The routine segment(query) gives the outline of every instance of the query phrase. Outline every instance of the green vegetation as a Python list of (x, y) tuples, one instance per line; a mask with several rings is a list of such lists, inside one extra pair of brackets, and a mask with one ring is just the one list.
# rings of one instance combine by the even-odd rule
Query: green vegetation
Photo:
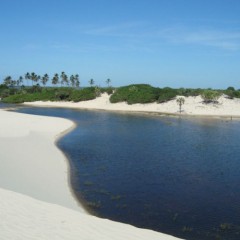
[(76, 102), (90, 100), (95, 99), (97, 97), (97, 93), (95, 92), (95, 88), (93, 87), (87, 87), (89, 88), (85, 88), (80, 90), (76, 90), (72, 91), (72, 93), (69, 98), (69, 101), (73, 101)]
[[(142, 103), (141, 104), (157, 102), (158, 103), (163, 103), (177, 98), (176, 96), (193, 97), (201, 95), (203, 102), (207, 104), (212, 103), (217, 103), (219, 97), (223, 94), (230, 99), (236, 98), (240, 98), (240, 90), (235, 90), (234, 87), (229, 87), (225, 90), (200, 89), (184, 88), (175, 89), (167, 87), (163, 88), (159, 88), (153, 87), (147, 84), (134, 84), (117, 88), (110, 87), (111, 80), (109, 79), (105, 80), (106, 87), (99, 87), (95, 85), (95, 81), (91, 78), (88, 82), (91, 87), (80, 88), (80, 82), (78, 74), (67, 76), (66, 72), (61, 72), (61, 74), (55, 73), (51, 79), (47, 73), (41, 76), (33, 72), (31, 73), (26, 73), (23, 78), (21, 75), (17, 80), (13, 80), (11, 76), (7, 76), (3, 81), (3, 83), (0, 87), (0, 97), (4, 103), (18, 103), (38, 101), (71, 101), (76, 102), (90, 100), (97, 98), (103, 93), (110, 95), (110, 103), (126, 102), (130, 104)], [(184, 101), (176, 100), (181, 112)]]
[(108, 88), (100, 88), (101, 93), (105, 93), (105, 92), (109, 95), (113, 94), (114, 90), (114, 88), (110, 87), (106, 87)]
[(171, 89), (173, 88), (165, 87), (167, 88), (159, 89), (159, 93), (157, 101), (159, 103), (163, 103), (169, 101), (173, 99), (178, 95), (178, 91), (175, 89)]
[[(59, 74), (55, 73), (51, 79), (47, 73), (41, 76), (33, 72), (24, 74), (24, 77), (20, 76), (16, 81), (10, 76), (5, 77), (1, 86), (0, 84), (0, 97), (3, 102), (10, 103), (18, 103), (38, 101), (71, 101), (76, 102), (90, 100), (94, 99), (104, 93), (112, 94), (114, 89), (110, 86), (111, 80), (107, 79), (105, 82), (108, 87), (102, 88), (95, 86), (94, 87), (95, 81), (92, 79), (89, 80), (90, 87), (80, 88), (80, 82), (78, 74), (73, 74), (69, 76), (63, 71)], [(53, 86), (46, 86), (51, 85)]]
[(19, 90), (13, 94), (6, 94), (6, 90), (5, 90), (1, 93), (0, 91), (0, 97), (3, 98), (3, 102), (10, 103), (21, 103), (25, 102), (42, 101), (72, 101), (76, 102), (90, 100), (94, 99), (98, 96), (94, 87), (90, 87), (82, 89), (65, 88), (44, 88), (38, 87), (36, 90), (36, 86), (34, 86), (30, 88), (23, 88)]
[(233, 87), (229, 87), (224, 91), (222, 92), (227, 95), (230, 99), (236, 98), (240, 98), (240, 91), (239, 90), (235, 90)]
[(134, 85), (131, 85), (118, 88), (111, 96), (110, 98), (110, 102), (113, 103), (121, 102), (125, 101), (129, 104), (142, 103), (150, 103), (155, 102), (158, 100), (159, 94), (159, 89), (157, 88), (151, 87), (150, 85), (144, 84), (138, 84)]
[(218, 100), (221, 95), (221, 93), (215, 90), (205, 90), (201, 95), (201, 96), (203, 99), (204, 103), (217, 103)]

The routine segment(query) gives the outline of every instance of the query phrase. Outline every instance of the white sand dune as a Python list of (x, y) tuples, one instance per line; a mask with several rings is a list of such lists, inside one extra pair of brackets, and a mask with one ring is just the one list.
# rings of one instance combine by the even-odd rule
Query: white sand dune
[(0, 223), (0, 239), (8, 240), (12, 239), (25, 240), (61, 240), (110, 240), (158, 240), (162, 239), (167, 240), (174, 240), (176, 238), (148, 230), (139, 229), (128, 225), (94, 217), (60, 206), (36, 200), (27, 196), (2, 189), (0, 189), (0, 212), (1, 216)]
[(69, 189), (68, 168), (68, 163), (63, 154), (54, 144), (56, 136), (62, 132), (72, 127), (73, 123), (71, 121), (63, 119), (37, 116), (1, 111), (0, 112), (0, 144), (1, 148), (0, 155), (0, 187), (19, 192), (33, 197), (40, 200), (58, 204), (75, 209), (79, 209), (78, 203), (74, 198)]
[[(175, 99), (161, 104), (156, 103), (144, 104), (137, 104), (129, 105), (124, 102), (111, 104), (109, 100), (109, 96), (105, 93), (99, 97), (93, 100), (80, 102), (76, 103), (72, 102), (55, 102), (45, 101), (47, 102), (39, 101), (24, 104), (28, 105), (54, 107), (65, 107), (81, 109), (93, 109), (104, 110), (119, 111), (142, 112), (150, 112), (172, 114), (179, 114), (179, 107)], [(200, 116), (220, 116), (224, 117), (228, 116), (233, 117), (240, 117), (240, 99), (229, 99), (224, 96), (220, 96), (218, 104), (204, 104), (202, 98), (199, 96), (195, 97), (185, 97), (185, 103), (183, 106), (183, 111), (182, 115), (192, 116), (196, 115)]]
[(75, 199), (72, 193), (69, 185), (68, 164), (62, 152), (58, 150), (54, 143), (57, 136), (73, 126), (72, 122), (64, 119), (29, 115), (4, 111), (0, 109), (0, 145), (1, 149), (0, 154), (0, 239), (3, 240), (57, 240), (61, 239), (68, 240), (141, 240), (169, 240), (177, 238), (153, 231), (140, 229), (124, 224), (98, 218), (88, 215)]

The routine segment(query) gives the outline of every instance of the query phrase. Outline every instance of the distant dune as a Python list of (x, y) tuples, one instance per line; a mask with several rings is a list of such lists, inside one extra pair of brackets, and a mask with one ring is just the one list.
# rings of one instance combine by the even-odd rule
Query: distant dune
[[(130, 105), (124, 102), (120, 103), (116, 103), (112, 104), (109, 100), (109, 96), (105, 93), (99, 97), (93, 100), (74, 103), (75, 102), (42, 102), (42, 101), (27, 103), (23, 104), (37, 106), (61, 107), (65, 107), (83, 109), (96, 109), (101, 110), (122, 111), (154, 113), (158, 113), (179, 115), (179, 107), (175, 99), (164, 103), (136, 104)], [(200, 96), (195, 97), (185, 97), (185, 102), (182, 107), (183, 112), (180, 114), (187, 116), (205, 116), (236, 117), (240, 117), (240, 99), (236, 98), (234, 99), (230, 99), (225, 96), (221, 96), (218, 101), (218, 103), (211, 103), (205, 104)]]

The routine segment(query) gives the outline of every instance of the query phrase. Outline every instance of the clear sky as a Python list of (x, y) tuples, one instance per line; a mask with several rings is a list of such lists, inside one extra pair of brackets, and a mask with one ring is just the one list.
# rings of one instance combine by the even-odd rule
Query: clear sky
[(18, 77), (29, 71), (39, 74), (48, 73), (50, 76), (56, 72), (64, 71), (68, 74), (79, 73), (81, 85), (87, 85), (88, 79), (93, 78), (98, 85), (104, 86), (107, 78), (111, 78), (113, 87), (135, 83), (148, 83), (154, 86), (163, 87), (196, 87), (226, 88), (230, 85), (240, 89), (240, 0), (234, 0), (0, 0), (0, 81), (6, 76)]

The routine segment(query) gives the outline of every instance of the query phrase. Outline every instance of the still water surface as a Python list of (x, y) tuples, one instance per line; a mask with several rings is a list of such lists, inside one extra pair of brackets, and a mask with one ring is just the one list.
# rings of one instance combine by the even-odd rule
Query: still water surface
[(73, 188), (77, 196), (93, 214), (101, 217), (132, 224), (136, 226), (155, 230), (191, 240), (225, 239), (230, 240), (240, 239), (240, 122), (236, 121), (198, 119), (184, 119), (111, 113), (107, 112), (49, 108), (38, 108), (24, 107), (17, 111), (25, 113), (69, 118), (77, 123), (77, 128), (65, 136), (58, 142), (58, 146), (64, 151), (70, 160), (71, 168), (71, 180)]

